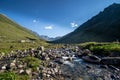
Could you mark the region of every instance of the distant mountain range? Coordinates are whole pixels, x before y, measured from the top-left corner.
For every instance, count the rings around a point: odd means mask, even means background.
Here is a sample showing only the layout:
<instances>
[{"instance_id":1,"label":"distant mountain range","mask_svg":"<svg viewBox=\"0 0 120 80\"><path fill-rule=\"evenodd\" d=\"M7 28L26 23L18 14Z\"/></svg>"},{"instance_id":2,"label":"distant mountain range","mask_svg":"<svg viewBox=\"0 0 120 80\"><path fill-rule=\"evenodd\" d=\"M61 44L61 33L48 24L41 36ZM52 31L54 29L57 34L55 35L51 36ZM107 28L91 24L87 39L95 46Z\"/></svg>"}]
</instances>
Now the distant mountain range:
<instances>
[{"instance_id":1,"label":"distant mountain range","mask_svg":"<svg viewBox=\"0 0 120 80\"><path fill-rule=\"evenodd\" d=\"M52 41L62 38L60 37L54 37L56 38L46 36L44 35L40 35L40 39L41 38L47 41Z\"/></svg>"},{"instance_id":2,"label":"distant mountain range","mask_svg":"<svg viewBox=\"0 0 120 80\"><path fill-rule=\"evenodd\" d=\"M89 42L93 41L98 42L110 42L118 40L120 40L120 4L117 4L115 3L113 4L108 7L104 9L105 10L101 12L97 15L93 17L89 20L80 26L74 31L68 34L57 40L53 41L55 43L76 43Z\"/></svg>"},{"instance_id":3,"label":"distant mountain range","mask_svg":"<svg viewBox=\"0 0 120 80\"><path fill-rule=\"evenodd\" d=\"M0 42L12 41L27 40L27 39L36 40L45 41L39 37L31 31L21 26L7 17L5 15L1 14L0 15Z\"/></svg>"}]
</instances>

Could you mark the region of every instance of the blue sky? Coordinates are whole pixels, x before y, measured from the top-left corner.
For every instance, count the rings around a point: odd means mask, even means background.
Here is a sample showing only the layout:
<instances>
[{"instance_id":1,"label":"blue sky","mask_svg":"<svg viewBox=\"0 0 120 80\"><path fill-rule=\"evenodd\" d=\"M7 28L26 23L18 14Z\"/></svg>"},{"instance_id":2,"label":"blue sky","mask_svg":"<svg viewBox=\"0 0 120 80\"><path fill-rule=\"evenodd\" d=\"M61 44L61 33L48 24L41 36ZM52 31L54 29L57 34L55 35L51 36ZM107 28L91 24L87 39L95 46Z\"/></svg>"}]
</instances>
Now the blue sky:
<instances>
[{"instance_id":1,"label":"blue sky","mask_svg":"<svg viewBox=\"0 0 120 80\"><path fill-rule=\"evenodd\" d=\"M94 16L99 13L99 12L104 10L104 8L114 3L120 3L120 0L0 0L0 13L4 14L11 19L16 22L23 26L36 32L40 34L41 35L46 35L50 37L53 37L66 35L66 34L71 32L81 25L83 23L89 19L93 16Z\"/></svg>"}]
</instances>

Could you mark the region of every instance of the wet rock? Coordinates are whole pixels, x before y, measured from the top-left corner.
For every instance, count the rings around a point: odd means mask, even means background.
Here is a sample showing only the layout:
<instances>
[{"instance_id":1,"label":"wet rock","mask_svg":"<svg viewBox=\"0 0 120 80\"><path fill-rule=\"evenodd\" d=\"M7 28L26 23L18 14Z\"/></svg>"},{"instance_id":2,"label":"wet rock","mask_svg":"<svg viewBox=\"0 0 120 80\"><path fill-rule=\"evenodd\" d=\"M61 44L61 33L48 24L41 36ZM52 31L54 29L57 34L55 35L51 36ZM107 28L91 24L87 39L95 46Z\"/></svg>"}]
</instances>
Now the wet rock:
<instances>
[{"instance_id":1,"label":"wet rock","mask_svg":"<svg viewBox=\"0 0 120 80\"><path fill-rule=\"evenodd\" d=\"M108 67L113 70L120 71L120 69L112 65L109 65Z\"/></svg>"},{"instance_id":2,"label":"wet rock","mask_svg":"<svg viewBox=\"0 0 120 80\"><path fill-rule=\"evenodd\" d=\"M85 61L93 63L100 63L101 59L98 57L94 55L90 55L92 56L84 56L81 58Z\"/></svg>"},{"instance_id":3,"label":"wet rock","mask_svg":"<svg viewBox=\"0 0 120 80\"><path fill-rule=\"evenodd\" d=\"M112 80L116 80L116 79L115 75L111 75Z\"/></svg>"},{"instance_id":4,"label":"wet rock","mask_svg":"<svg viewBox=\"0 0 120 80\"><path fill-rule=\"evenodd\" d=\"M63 64L64 62L64 60L62 59L58 59L54 61L57 62L59 64Z\"/></svg>"},{"instance_id":5,"label":"wet rock","mask_svg":"<svg viewBox=\"0 0 120 80\"><path fill-rule=\"evenodd\" d=\"M86 68L91 69L92 67L88 65L86 65Z\"/></svg>"},{"instance_id":6,"label":"wet rock","mask_svg":"<svg viewBox=\"0 0 120 80\"><path fill-rule=\"evenodd\" d=\"M108 69L108 66L106 65L100 65L100 68Z\"/></svg>"},{"instance_id":7,"label":"wet rock","mask_svg":"<svg viewBox=\"0 0 120 80\"><path fill-rule=\"evenodd\" d=\"M116 65L120 66L120 57L106 57L102 58L103 59L99 62L102 64L109 65Z\"/></svg>"},{"instance_id":8,"label":"wet rock","mask_svg":"<svg viewBox=\"0 0 120 80\"><path fill-rule=\"evenodd\" d=\"M66 60L71 61L74 59L71 57L70 57Z\"/></svg>"},{"instance_id":9,"label":"wet rock","mask_svg":"<svg viewBox=\"0 0 120 80\"><path fill-rule=\"evenodd\" d=\"M83 49L83 53L82 56L87 56L92 54L92 53L89 49L85 49L84 51Z\"/></svg>"}]
</instances>

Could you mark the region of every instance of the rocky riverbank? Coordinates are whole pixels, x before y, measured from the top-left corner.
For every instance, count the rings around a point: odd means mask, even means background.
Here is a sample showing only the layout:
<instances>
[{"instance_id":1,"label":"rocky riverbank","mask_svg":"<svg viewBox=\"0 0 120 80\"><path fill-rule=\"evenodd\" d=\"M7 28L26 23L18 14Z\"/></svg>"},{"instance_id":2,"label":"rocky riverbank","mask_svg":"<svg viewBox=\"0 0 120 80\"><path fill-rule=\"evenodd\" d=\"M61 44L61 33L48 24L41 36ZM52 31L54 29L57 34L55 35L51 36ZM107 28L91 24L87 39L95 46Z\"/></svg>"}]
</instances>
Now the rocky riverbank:
<instances>
[{"instance_id":1,"label":"rocky riverbank","mask_svg":"<svg viewBox=\"0 0 120 80\"><path fill-rule=\"evenodd\" d=\"M120 68L119 70L120 64L120 58L112 57L108 57L102 58L104 57L95 56L90 50L86 49L80 49L79 47L75 46L67 46L59 48L53 49L45 49L43 48L45 47L41 46L36 49L33 49L31 48L27 50L23 50L11 51L12 52L7 55L4 55L4 53L1 54L0 59L0 73L12 71L13 72L16 74L21 75L27 75L29 76L29 80L120 80ZM117 67L116 65L117 63Z\"/></svg>"}]
</instances>

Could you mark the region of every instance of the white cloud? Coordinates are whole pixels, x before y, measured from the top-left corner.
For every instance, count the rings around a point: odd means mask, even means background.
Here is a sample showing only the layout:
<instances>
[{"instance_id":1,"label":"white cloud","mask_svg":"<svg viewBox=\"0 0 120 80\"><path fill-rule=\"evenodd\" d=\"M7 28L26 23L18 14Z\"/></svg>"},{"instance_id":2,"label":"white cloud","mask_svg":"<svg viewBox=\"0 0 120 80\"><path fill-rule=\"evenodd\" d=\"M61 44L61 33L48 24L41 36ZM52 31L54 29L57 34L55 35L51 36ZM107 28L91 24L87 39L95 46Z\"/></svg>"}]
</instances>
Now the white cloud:
<instances>
[{"instance_id":1,"label":"white cloud","mask_svg":"<svg viewBox=\"0 0 120 80\"><path fill-rule=\"evenodd\" d=\"M70 24L72 28L77 27L78 27L78 24L74 23L76 22L71 22Z\"/></svg>"},{"instance_id":2,"label":"white cloud","mask_svg":"<svg viewBox=\"0 0 120 80\"><path fill-rule=\"evenodd\" d=\"M33 23L36 23L37 21L38 20L33 20Z\"/></svg>"},{"instance_id":3,"label":"white cloud","mask_svg":"<svg viewBox=\"0 0 120 80\"><path fill-rule=\"evenodd\" d=\"M44 27L45 29L49 30L53 29L53 26L52 25Z\"/></svg>"}]
</instances>

